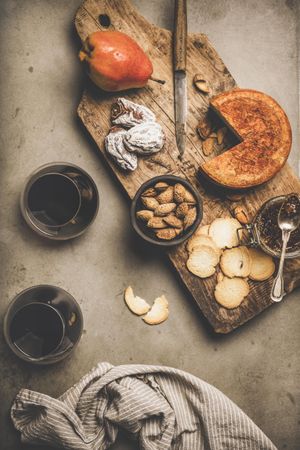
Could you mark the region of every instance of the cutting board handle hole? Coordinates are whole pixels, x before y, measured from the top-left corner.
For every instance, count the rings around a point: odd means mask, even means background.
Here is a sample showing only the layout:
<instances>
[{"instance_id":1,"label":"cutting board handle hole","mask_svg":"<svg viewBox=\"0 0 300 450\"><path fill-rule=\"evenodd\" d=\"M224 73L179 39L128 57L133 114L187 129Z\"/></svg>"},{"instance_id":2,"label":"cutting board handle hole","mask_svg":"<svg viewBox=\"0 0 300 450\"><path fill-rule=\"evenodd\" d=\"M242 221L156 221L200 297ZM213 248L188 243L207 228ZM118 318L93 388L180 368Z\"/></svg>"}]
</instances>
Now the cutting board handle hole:
<instances>
[{"instance_id":1,"label":"cutting board handle hole","mask_svg":"<svg viewBox=\"0 0 300 450\"><path fill-rule=\"evenodd\" d=\"M111 21L109 16L105 14L100 14L98 18L100 25L106 28L107 28L111 25Z\"/></svg>"}]
</instances>

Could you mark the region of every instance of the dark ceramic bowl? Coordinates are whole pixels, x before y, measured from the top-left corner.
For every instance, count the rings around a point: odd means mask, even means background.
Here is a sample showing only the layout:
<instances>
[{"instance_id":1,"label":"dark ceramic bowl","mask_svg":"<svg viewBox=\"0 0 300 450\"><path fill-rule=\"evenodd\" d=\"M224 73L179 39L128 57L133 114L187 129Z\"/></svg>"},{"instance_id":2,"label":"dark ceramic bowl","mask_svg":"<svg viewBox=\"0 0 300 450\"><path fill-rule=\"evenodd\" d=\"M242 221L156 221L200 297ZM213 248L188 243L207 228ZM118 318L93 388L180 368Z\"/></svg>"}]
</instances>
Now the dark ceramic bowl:
<instances>
[{"instance_id":1,"label":"dark ceramic bowl","mask_svg":"<svg viewBox=\"0 0 300 450\"><path fill-rule=\"evenodd\" d=\"M169 247L178 245L191 237L198 227L202 219L203 213L202 201L199 192L187 180L177 176L171 175L165 175L161 176L158 176L151 179L144 183L137 191L132 201L130 215L132 225L137 234L149 243L164 247ZM180 183L185 186L185 188L191 192L196 199L197 217L193 225L177 237L171 240L164 240L157 238L153 232L141 221L137 219L136 214L139 210L145 209L141 201L142 193L147 189L154 186L158 182L165 182L175 186L176 183Z\"/></svg>"}]
</instances>

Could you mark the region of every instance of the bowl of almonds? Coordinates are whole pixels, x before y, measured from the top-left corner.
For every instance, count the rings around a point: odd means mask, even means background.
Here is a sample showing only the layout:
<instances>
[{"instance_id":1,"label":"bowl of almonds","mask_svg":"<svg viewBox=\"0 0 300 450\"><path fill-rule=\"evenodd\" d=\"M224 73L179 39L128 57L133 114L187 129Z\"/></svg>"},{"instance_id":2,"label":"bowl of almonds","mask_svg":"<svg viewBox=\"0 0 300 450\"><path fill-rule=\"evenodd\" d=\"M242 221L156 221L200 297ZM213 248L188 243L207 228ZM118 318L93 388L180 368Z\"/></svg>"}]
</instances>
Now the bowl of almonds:
<instances>
[{"instance_id":1,"label":"bowl of almonds","mask_svg":"<svg viewBox=\"0 0 300 450\"><path fill-rule=\"evenodd\" d=\"M180 244L190 237L194 233L201 221L203 213L201 197L196 189L186 180L177 176L169 175L155 177L149 180L142 185L136 193L131 206L131 219L132 225L137 234L150 243L162 246L172 246Z\"/></svg>"}]
</instances>

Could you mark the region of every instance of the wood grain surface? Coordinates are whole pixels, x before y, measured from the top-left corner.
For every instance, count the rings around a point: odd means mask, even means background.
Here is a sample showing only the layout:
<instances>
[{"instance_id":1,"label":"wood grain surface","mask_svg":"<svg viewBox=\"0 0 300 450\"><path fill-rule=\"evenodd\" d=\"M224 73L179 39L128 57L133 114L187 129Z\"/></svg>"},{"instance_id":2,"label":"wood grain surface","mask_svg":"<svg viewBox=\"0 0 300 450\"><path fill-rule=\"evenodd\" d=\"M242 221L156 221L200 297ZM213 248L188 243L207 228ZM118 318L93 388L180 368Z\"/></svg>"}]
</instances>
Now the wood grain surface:
<instances>
[{"instance_id":1,"label":"wood grain surface","mask_svg":"<svg viewBox=\"0 0 300 450\"><path fill-rule=\"evenodd\" d=\"M300 192L300 182L287 164L273 180L266 184L248 192L240 201L234 203L228 200L224 189L218 190L197 175L199 165L207 159L202 152L201 141L196 132L196 127L200 119L208 113L209 98L219 93L237 87L234 79L204 34L189 34L187 40L188 113L186 150L182 161L180 162L175 139L173 93L172 50L172 33L148 23L134 8L129 0L86 0L78 10L75 20L76 29L82 41L92 32L97 30L114 29L125 32L137 41L149 56L154 66L154 77L166 80L164 85L150 81L145 88L112 94L104 92L87 82L78 110L79 117L99 147L99 151L131 199L142 183L154 176L166 174L174 174L187 178L199 191L202 196L204 210L203 225L210 223L217 217L230 216L230 210L237 205L243 206L251 218L267 199L290 192ZM104 149L104 139L110 127L110 111L112 102L120 96L125 96L133 101L148 106L156 115L158 122L163 126L166 136L166 143L162 151L145 159L140 159L138 169L130 174L122 172L107 156ZM228 310L218 305L214 298L214 290L216 283L216 276L203 280L191 274L186 268L187 252L184 244L167 251L169 258L203 313L217 333L227 333L241 325L261 312L272 304L270 294L272 279L262 282L250 282L250 293L240 307L233 310ZM192 79L196 73L201 73L210 84L211 94L202 94L193 87ZM297 284L300 272L300 264L293 262L287 281L287 291L290 292ZM107 15L110 20L109 28L102 26L99 19L99 15Z\"/></svg>"}]
</instances>

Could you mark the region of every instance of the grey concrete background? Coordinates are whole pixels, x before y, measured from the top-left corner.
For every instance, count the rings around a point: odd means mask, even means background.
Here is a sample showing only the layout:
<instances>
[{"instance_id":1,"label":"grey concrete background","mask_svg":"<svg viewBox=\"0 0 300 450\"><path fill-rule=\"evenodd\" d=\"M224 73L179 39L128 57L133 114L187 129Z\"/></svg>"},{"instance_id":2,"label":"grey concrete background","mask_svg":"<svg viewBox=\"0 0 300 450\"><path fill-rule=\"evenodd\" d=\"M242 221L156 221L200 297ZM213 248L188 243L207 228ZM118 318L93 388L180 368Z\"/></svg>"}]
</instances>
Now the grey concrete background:
<instances>
[{"instance_id":1,"label":"grey concrete background","mask_svg":"<svg viewBox=\"0 0 300 450\"><path fill-rule=\"evenodd\" d=\"M0 450L32 449L20 444L18 434L13 430L8 415L11 402L19 389L25 386L57 397L99 361L107 360L114 364L131 363L165 364L189 371L216 386L240 406L264 431L280 449L298 450L300 440L299 345L300 333L299 320L300 314L299 291L228 336L218 336L213 333L163 256L156 250L138 244L130 229L128 217L128 203L98 155L95 146L83 131L74 114L82 91L82 70L77 59L78 42L72 25L73 16L81 0L0 0L1 85L0 90L1 118L0 213L1 289L0 315L1 327L5 311L12 297L24 288L41 283L57 284L74 295L81 304L85 321L85 330L79 347L69 360L49 368L30 367L17 360L9 351L0 336ZM238 0L189 0L189 31L206 33L240 85L265 91L277 99L285 109L293 126L294 142L291 163L297 170L297 150L298 94L296 28L299 2L291 0L248 0L243 2ZM66 160L80 165L90 173L99 187L101 198L100 212L93 226L86 235L71 242L56 244L43 241L30 232L21 220L18 208L19 193L28 174L38 166L56 160ZM133 285L137 293L151 301L158 294L165 293L169 300L171 312L169 320L160 326L150 328L127 310L122 301L122 290L129 284ZM155 24L172 28L172 0L133 0L139 11ZM130 450L136 447L122 437L114 449Z\"/></svg>"}]
</instances>

